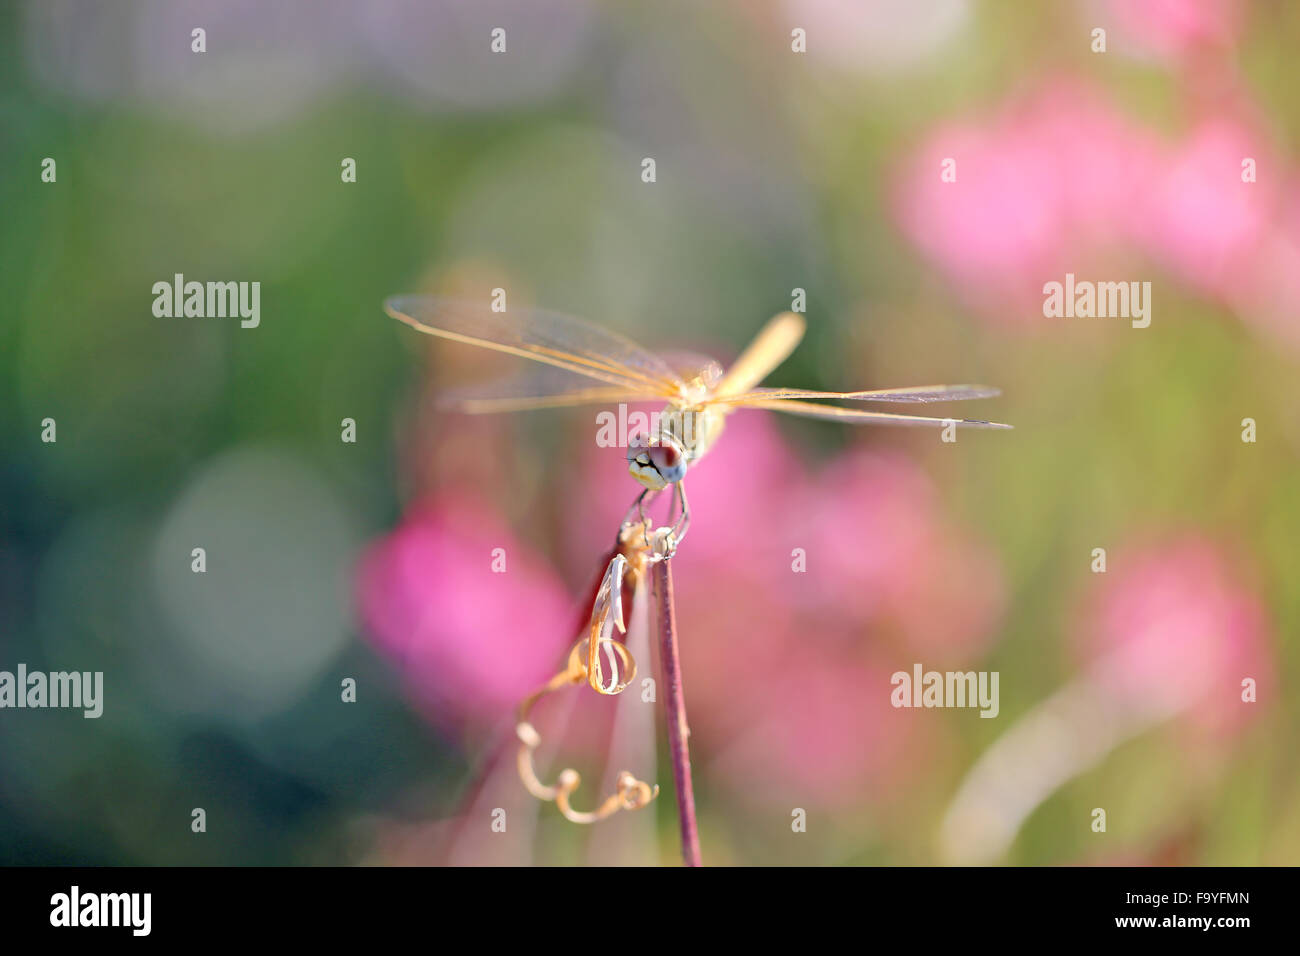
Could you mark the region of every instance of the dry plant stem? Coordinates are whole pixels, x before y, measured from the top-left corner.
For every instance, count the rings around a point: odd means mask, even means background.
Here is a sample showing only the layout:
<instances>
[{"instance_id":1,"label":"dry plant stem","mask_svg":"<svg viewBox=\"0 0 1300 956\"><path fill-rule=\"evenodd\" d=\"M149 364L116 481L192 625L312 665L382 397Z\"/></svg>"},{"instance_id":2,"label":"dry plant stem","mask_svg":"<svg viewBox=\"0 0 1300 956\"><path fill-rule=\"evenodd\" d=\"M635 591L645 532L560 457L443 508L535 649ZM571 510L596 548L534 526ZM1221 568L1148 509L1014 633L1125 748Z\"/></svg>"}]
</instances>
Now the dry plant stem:
<instances>
[{"instance_id":1,"label":"dry plant stem","mask_svg":"<svg viewBox=\"0 0 1300 956\"><path fill-rule=\"evenodd\" d=\"M652 563L653 589L657 606L661 644L660 653L666 692L665 702L669 740L678 803L683 859L685 866L702 866L688 746L689 733L682 684L676 629L670 560L662 560Z\"/></svg>"}]
</instances>

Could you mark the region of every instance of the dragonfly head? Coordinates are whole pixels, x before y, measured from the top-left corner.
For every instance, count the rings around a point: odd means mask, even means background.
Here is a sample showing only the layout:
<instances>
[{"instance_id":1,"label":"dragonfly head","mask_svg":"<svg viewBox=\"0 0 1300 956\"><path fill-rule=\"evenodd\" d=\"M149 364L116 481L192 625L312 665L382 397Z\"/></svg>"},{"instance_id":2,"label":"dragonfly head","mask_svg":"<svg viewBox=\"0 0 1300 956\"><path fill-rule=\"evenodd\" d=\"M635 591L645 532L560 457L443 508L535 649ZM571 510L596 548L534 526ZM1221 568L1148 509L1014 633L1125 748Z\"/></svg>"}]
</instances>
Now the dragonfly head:
<instances>
[{"instance_id":1,"label":"dragonfly head","mask_svg":"<svg viewBox=\"0 0 1300 956\"><path fill-rule=\"evenodd\" d=\"M683 479L687 469L687 456L680 442L669 433L661 432L658 436L636 435L629 440L627 454L630 474L651 491L658 491Z\"/></svg>"}]
</instances>

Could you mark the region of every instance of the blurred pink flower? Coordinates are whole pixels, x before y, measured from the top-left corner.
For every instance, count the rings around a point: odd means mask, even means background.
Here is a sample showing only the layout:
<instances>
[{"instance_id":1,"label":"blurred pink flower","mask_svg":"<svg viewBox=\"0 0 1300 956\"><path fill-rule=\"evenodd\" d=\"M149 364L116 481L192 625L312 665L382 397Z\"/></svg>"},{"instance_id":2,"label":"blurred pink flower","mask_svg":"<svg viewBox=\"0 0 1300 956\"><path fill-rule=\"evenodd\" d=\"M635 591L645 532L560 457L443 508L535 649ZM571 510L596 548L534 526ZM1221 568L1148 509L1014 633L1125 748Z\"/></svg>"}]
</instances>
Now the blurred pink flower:
<instances>
[{"instance_id":1,"label":"blurred pink flower","mask_svg":"<svg viewBox=\"0 0 1300 956\"><path fill-rule=\"evenodd\" d=\"M1042 283L1079 267L1078 254L1100 236L1123 241L1129 237L1125 223L1153 168L1155 147L1149 134L1114 110L1099 93L1079 82L1058 79L1030 96L1013 100L987 122L957 121L937 126L905 162L895 195L895 212L905 234L946 273L956 288L988 313L1012 322L1041 320ZM940 176L946 160L954 160L955 181L946 181Z\"/></svg>"},{"instance_id":2,"label":"blurred pink flower","mask_svg":"<svg viewBox=\"0 0 1300 956\"><path fill-rule=\"evenodd\" d=\"M395 530L372 545L361 560L358 575L360 613L366 632L379 650L399 667L403 678L435 723L446 730L493 722L507 713L554 672L574 624L573 604L558 576L511 533L490 510L467 495L446 493L410 511ZM493 551L503 548L506 572L493 572Z\"/></svg>"},{"instance_id":3,"label":"blurred pink flower","mask_svg":"<svg viewBox=\"0 0 1300 956\"><path fill-rule=\"evenodd\" d=\"M1112 33L1111 40L1117 50L1129 50L1163 59L1171 59L1208 50L1229 48L1236 42L1243 26L1245 7L1243 0L1101 0L1093 5L1098 25L1108 27Z\"/></svg>"},{"instance_id":4,"label":"blurred pink flower","mask_svg":"<svg viewBox=\"0 0 1300 956\"><path fill-rule=\"evenodd\" d=\"M1257 705L1242 702L1242 679L1253 678L1259 686L1271 683L1265 613L1259 598L1237 580L1225 555L1203 538L1191 536L1113 559L1099 593L1094 598L1076 643L1095 684L1135 710L1165 713L1184 712L1192 722L1206 728L1225 730L1239 725L1255 714ZM1260 689L1260 700L1267 699L1268 690Z\"/></svg>"},{"instance_id":5,"label":"blurred pink flower","mask_svg":"<svg viewBox=\"0 0 1300 956\"><path fill-rule=\"evenodd\" d=\"M1234 307L1248 323L1277 343L1300 352L1300 226L1300 201L1292 199L1276 226L1243 265L1243 275L1229 293ZM1289 196L1297 196L1297 176L1293 174L1286 191Z\"/></svg>"},{"instance_id":6,"label":"blurred pink flower","mask_svg":"<svg viewBox=\"0 0 1300 956\"><path fill-rule=\"evenodd\" d=\"M1272 224L1277 193L1277 164L1267 157L1269 136L1230 118L1206 119L1171 150L1154 177L1144 184L1145 201L1140 207L1144 245L1149 253L1197 291L1220 299L1228 297L1253 275L1252 259ZM1255 158L1264 173L1256 183L1242 182L1242 161L1248 157Z\"/></svg>"},{"instance_id":7,"label":"blurred pink flower","mask_svg":"<svg viewBox=\"0 0 1300 956\"><path fill-rule=\"evenodd\" d=\"M1193 535L1115 557L1083 610L1074 646L1081 660L1080 675L1015 720L980 757L958 788L941 825L941 855L950 863L987 864L1003 856L1032 812L1069 780L1099 764L1121 744L1173 719L1175 731L1191 738L1187 752L1197 758L1211 758L1217 751L1204 744L1242 725L1264 704L1243 702L1243 678L1255 679L1260 702L1274 695L1264 611L1258 598L1231 573L1229 559L1207 540Z\"/></svg>"},{"instance_id":8,"label":"blurred pink flower","mask_svg":"<svg viewBox=\"0 0 1300 956\"><path fill-rule=\"evenodd\" d=\"M1300 332L1288 318L1300 300L1293 267L1300 256L1300 216L1281 208L1280 197L1298 175L1279 160L1275 139L1247 102L1201 116L1181 138L1166 142L1113 109L1100 93L1078 82L1060 80L1031 95L1013 100L986 122L960 121L939 125L910 156L898 178L894 207L901 229L971 306L990 320L1033 328L1057 321L1043 319L1043 284L1073 272L1081 278L1127 279L1139 276L1120 262L1136 254L1161 265L1195 293L1234 308L1244 320L1290 343L1300 342ZM942 162L955 160L956 182L941 181ZM1243 161L1255 161L1257 181L1243 181Z\"/></svg>"},{"instance_id":9,"label":"blurred pink flower","mask_svg":"<svg viewBox=\"0 0 1300 956\"><path fill-rule=\"evenodd\" d=\"M829 606L870 627L875 634L896 633L908 650L925 659L939 659L948 664L964 663L983 653L994 638L1005 596L997 556L947 520L931 481L922 469L899 453L863 451L836 460L802 490L789 511L789 541L806 543L810 567L791 592L805 614Z\"/></svg>"},{"instance_id":10,"label":"blurred pink flower","mask_svg":"<svg viewBox=\"0 0 1300 956\"><path fill-rule=\"evenodd\" d=\"M790 806L860 806L869 792L871 801L879 801L905 787L931 750L926 726L889 704L889 669L879 666L865 665L817 653L805 636L805 650L771 672L763 685L747 684L735 689L735 704L749 716L745 724L723 742L709 747L716 755L709 772L754 803Z\"/></svg>"}]
</instances>

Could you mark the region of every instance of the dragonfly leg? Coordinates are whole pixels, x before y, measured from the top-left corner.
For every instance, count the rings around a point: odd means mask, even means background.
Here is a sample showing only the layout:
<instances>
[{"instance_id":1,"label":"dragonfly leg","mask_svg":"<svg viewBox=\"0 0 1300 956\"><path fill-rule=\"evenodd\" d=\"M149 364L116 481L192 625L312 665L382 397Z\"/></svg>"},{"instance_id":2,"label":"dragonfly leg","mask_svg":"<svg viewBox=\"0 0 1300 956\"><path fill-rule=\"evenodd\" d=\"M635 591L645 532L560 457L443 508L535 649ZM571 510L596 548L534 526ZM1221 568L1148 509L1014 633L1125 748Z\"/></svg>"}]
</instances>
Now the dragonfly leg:
<instances>
[{"instance_id":1,"label":"dragonfly leg","mask_svg":"<svg viewBox=\"0 0 1300 956\"><path fill-rule=\"evenodd\" d=\"M633 522L633 516L639 517L639 524L642 530L643 545L648 549L651 545L648 532L649 520L646 513L646 506L657 498L659 491L652 491L647 488L640 493L626 512L622 520L616 542L616 549L624 544L623 533Z\"/></svg>"},{"instance_id":2,"label":"dragonfly leg","mask_svg":"<svg viewBox=\"0 0 1300 956\"><path fill-rule=\"evenodd\" d=\"M676 497L680 500L681 516L673 526L672 532L676 543L680 543L689 528L691 516L683 481L676 483Z\"/></svg>"},{"instance_id":3,"label":"dragonfly leg","mask_svg":"<svg viewBox=\"0 0 1300 956\"><path fill-rule=\"evenodd\" d=\"M644 520L644 502L646 498L650 493L650 489L646 488L640 493L626 512L620 525L620 529L629 524L632 520L634 515L639 512L642 519Z\"/></svg>"}]
</instances>

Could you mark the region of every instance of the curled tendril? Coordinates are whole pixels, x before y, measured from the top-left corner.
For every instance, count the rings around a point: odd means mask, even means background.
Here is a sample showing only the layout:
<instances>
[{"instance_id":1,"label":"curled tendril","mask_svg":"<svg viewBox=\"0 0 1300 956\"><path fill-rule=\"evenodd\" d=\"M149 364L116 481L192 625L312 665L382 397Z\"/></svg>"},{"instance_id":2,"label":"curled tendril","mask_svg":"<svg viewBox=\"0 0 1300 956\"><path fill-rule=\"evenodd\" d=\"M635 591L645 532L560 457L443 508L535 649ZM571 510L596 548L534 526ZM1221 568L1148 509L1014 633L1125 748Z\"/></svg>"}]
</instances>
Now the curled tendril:
<instances>
[{"instance_id":1,"label":"curled tendril","mask_svg":"<svg viewBox=\"0 0 1300 956\"><path fill-rule=\"evenodd\" d=\"M566 668L554 677L542 688L524 700L520 707L516 731L521 744L517 758L519 774L527 790L538 799L555 802L563 815L572 822L583 824L595 823L618 811L640 809L658 796L659 788L638 779L625 769L617 777L616 792L608 797L593 811L578 811L570 804L570 797L582 782L579 773L571 768L563 769L553 786L544 784L537 775L532 755L541 743L541 736L528 718L534 704L544 696L569 684L578 684L588 678L587 666L583 663L585 646L591 643L589 638L582 638L571 650ZM619 659L620 669L628 678L614 693L620 691L635 678L636 668L635 660L625 646L611 639L603 638L598 643L608 646Z\"/></svg>"},{"instance_id":2,"label":"curled tendril","mask_svg":"<svg viewBox=\"0 0 1300 956\"><path fill-rule=\"evenodd\" d=\"M655 528L644 512L644 492L633 504L619 529L614 555L606 569L593 604L588 633L571 648L565 668L521 703L515 731L521 743L517 756L518 773L528 792L542 801L554 801L563 815L573 823L592 824L622 810L634 810L646 806L658 796L659 787L642 781L625 769L618 774L615 793L607 797L592 811L575 810L569 799L582 783L579 773L570 767L561 771L554 785L544 784L535 772L534 755L542 738L528 716L539 699L564 687L587 682L592 689L605 697L620 694L635 680L637 669L635 658L625 644L612 638L613 629L626 633L623 617L622 594L625 579L639 580L650 563L671 559L690 519L681 483L677 489L683 514L675 526Z\"/></svg>"},{"instance_id":3,"label":"curled tendril","mask_svg":"<svg viewBox=\"0 0 1300 956\"><path fill-rule=\"evenodd\" d=\"M623 580L628 568L628 561L619 552L611 559L597 593L592 612L587 643L586 679L593 690L602 695L611 696L621 693L635 676L635 661L625 645L610 639L611 628L616 626L620 633L625 633L621 600ZM601 661L601 649L608 655L619 653L623 659L625 680L619 681L619 667L607 676Z\"/></svg>"}]
</instances>

